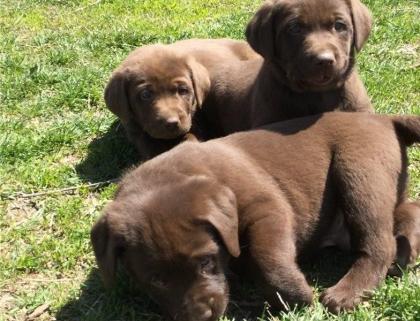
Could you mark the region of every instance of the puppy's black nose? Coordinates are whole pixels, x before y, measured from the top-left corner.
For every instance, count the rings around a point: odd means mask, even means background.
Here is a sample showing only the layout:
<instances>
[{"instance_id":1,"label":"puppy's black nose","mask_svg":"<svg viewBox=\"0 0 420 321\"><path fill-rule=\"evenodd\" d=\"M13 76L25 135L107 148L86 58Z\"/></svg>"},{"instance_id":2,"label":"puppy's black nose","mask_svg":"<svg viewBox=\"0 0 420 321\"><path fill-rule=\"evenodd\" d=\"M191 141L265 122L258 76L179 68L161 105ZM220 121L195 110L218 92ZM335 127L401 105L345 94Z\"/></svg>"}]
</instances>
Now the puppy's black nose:
<instances>
[{"instance_id":1,"label":"puppy's black nose","mask_svg":"<svg viewBox=\"0 0 420 321\"><path fill-rule=\"evenodd\" d=\"M176 117L172 117L168 119L167 119L165 123L165 127L170 130L174 130L178 128L180 123L180 120Z\"/></svg>"},{"instance_id":2,"label":"puppy's black nose","mask_svg":"<svg viewBox=\"0 0 420 321\"><path fill-rule=\"evenodd\" d=\"M325 67L334 65L335 63L335 57L333 53L328 51L327 51L319 54L314 57L315 63L319 66L325 66Z\"/></svg>"}]
</instances>

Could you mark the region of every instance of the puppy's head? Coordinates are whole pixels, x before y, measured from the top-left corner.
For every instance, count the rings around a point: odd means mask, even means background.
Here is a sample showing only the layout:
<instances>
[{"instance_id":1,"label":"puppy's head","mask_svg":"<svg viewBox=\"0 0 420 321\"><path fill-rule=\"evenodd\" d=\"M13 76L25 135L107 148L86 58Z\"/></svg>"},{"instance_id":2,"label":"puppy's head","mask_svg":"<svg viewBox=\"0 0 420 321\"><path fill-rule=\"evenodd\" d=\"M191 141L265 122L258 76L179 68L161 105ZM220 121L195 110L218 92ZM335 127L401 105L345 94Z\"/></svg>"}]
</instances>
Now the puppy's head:
<instances>
[{"instance_id":1,"label":"puppy's head","mask_svg":"<svg viewBox=\"0 0 420 321\"><path fill-rule=\"evenodd\" d=\"M104 214L92 229L91 237L96 258L105 283L110 286L113 282L117 260L121 262L139 284L163 309L172 319L187 321L216 320L224 313L228 300L228 287L225 271L229 256L239 257L238 222L235 196L229 188L223 186L208 178L200 177L192 177L181 181L150 187L140 197L138 188L132 193L119 193L115 201L108 206Z\"/></svg>"},{"instance_id":2,"label":"puppy's head","mask_svg":"<svg viewBox=\"0 0 420 321\"><path fill-rule=\"evenodd\" d=\"M120 118L123 124L132 123L139 125L152 137L160 139L172 139L184 135L190 130L193 116L196 109L200 107L210 86L210 80L207 70L192 57L179 53L167 46L161 45L153 45L140 48L132 53L113 74L105 90L105 101L109 109Z\"/></svg>"},{"instance_id":3,"label":"puppy's head","mask_svg":"<svg viewBox=\"0 0 420 321\"><path fill-rule=\"evenodd\" d=\"M298 91L320 91L332 89L342 86L354 63L354 50L359 51L369 36L372 24L370 12L359 0L267 0L254 16L247 28L246 33L248 41L255 50L278 67L287 85L292 89Z\"/></svg>"}]
</instances>

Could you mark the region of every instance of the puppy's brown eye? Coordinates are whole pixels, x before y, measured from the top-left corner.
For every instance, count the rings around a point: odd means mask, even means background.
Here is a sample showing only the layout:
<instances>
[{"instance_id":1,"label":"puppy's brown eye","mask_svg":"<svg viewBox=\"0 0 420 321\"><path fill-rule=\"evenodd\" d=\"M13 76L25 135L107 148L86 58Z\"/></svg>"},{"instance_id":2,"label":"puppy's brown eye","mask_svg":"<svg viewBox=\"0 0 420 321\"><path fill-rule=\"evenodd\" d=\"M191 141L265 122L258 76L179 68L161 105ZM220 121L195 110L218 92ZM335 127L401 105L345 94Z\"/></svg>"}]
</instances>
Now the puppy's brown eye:
<instances>
[{"instance_id":1,"label":"puppy's brown eye","mask_svg":"<svg viewBox=\"0 0 420 321\"><path fill-rule=\"evenodd\" d=\"M302 27L299 23L295 21L295 22L290 23L287 28L288 33L296 35L296 34L300 34L302 31Z\"/></svg>"},{"instance_id":2,"label":"puppy's brown eye","mask_svg":"<svg viewBox=\"0 0 420 321\"><path fill-rule=\"evenodd\" d=\"M334 29L339 32L345 31L347 30L347 26L344 22L337 20L339 21L336 21L334 25Z\"/></svg>"},{"instance_id":3,"label":"puppy's brown eye","mask_svg":"<svg viewBox=\"0 0 420 321\"><path fill-rule=\"evenodd\" d=\"M140 93L139 95L141 100L147 101L152 99L153 97L153 92L151 90L147 89L143 89Z\"/></svg>"},{"instance_id":4,"label":"puppy's brown eye","mask_svg":"<svg viewBox=\"0 0 420 321\"><path fill-rule=\"evenodd\" d=\"M215 260L213 256L207 256L205 257L204 257L200 260L199 265L201 274L207 275L208 274L214 274L216 266Z\"/></svg>"},{"instance_id":5,"label":"puppy's brown eye","mask_svg":"<svg viewBox=\"0 0 420 321\"><path fill-rule=\"evenodd\" d=\"M183 86L179 86L177 89L178 94L181 95L187 95L189 94L189 90L188 87Z\"/></svg>"}]
</instances>

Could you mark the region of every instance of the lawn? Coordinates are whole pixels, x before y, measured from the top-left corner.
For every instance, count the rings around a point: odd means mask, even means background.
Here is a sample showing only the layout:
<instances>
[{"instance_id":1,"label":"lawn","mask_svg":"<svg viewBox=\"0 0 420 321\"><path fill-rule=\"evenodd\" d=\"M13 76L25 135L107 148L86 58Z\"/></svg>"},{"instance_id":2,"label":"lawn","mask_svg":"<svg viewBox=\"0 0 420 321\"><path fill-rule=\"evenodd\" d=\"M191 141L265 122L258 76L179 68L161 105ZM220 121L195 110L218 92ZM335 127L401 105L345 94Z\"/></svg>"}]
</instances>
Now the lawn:
<instances>
[{"instance_id":1,"label":"lawn","mask_svg":"<svg viewBox=\"0 0 420 321\"><path fill-rule=\"evenodd\" d=\"M245 25L261 2L250 0L97 0L13 0L0 0L0 270L0 320L111 320L132 321L160 320L156 307L138 292L122 274L119 286L109 294L105 292L99 279L89 239L90 228L115 191L115 179L136 162L135 152L125 140L115 124L115 118L105 107L103 99L104 86L111 72L128 53L137 46L160 41L165 43L192 37L227 37L243 39ZM375 26L370 40L359 56L359 69L377 111L381 113L420 114L420 4L414 0L366 0L375 17ZM420 320L420 270L407 272L401 279L389 279L375 292L372 300L360 306L356 311L338 316L329 315L318 302L309 308L275 316L254 306L255 295L249 287L238 290L226 321L249 319L249 310L261 320ZM335 268L345 259L328 256L314 267L306 267L317 292L336 273ZM420 199L420 148L411 148L410 153L410 196Z\"/></svg>"}]
</instances>

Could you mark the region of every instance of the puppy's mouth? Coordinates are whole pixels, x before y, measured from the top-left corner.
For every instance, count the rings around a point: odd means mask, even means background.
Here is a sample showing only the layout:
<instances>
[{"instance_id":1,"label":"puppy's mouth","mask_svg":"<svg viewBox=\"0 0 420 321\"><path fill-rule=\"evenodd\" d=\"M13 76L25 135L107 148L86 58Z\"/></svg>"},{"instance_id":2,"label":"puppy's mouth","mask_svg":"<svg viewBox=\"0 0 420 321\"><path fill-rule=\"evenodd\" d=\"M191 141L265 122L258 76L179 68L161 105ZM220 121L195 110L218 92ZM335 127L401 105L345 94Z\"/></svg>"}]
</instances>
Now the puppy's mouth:
<instances>
[{"instance_id":1,"label":"puppy's mouth","mask_svg":"<svg viewBox=\"0 0 420 321\"><path fill-rule=\"evenodd\" d=\"M167 128L166 126L162 126L159 124L153 124L155 125L148 126L144 128L147 133L152 137L158 139L175 139L179 138L189 132L191 125L180 126L172 128Z\"/></svg>"},{"instance_id":2,"label":"puppy's mouth","mask_svg":"<svg viewBox=\"0 0 420 321\"><path fill-rule=\"evenodd\" d=\"M301 81L304 86L309 87L325 87L332 83L334 77L330 74L320 74L310 77L306 78Z\"/></svg>"},{"instance_id":3,"label":"puppy's mouth","mask_svg":"<svg viewBox=\"0 0 420 321\"><path fill-rule=\"evenodd\" d=\"M350 69L348 60L346 61L343 66L339 66L328 68L320 69L308 68L311 70L307 71L299 70L299 68L291 69L288 74L289 79L293 82L296 88L295 89L299 91L326 91L336 89L342 86L346 79Z\"/></svg>"},{"instance_id":4,"label":"puppy's mouth","mask_svg":"<svg viewBox=\"0 0 420 321\"><path fill-rule=\"evenodd\" d=\"M175 131L168 132L164 131L161 131L154 129L155 130L147 131L150 136L157 139L163 139L167 140L180 138L182 136L186 134L189 130L187 129L178 129Z\"/></svg>"},{"instance_id":5,"label":"puppy's mouth","mask_svg":"<svg viewBox=\"0 0 420 321\"><path fill-rule=\"evenodd\" d=\"M296 85L298 89L302 91L323 91L332 90L338 88L343 85L346 77L346 73L345 70L343 71L320 72L316 74L306 75L302 75L294 81Z\"/></svg>"}]
</instances>

